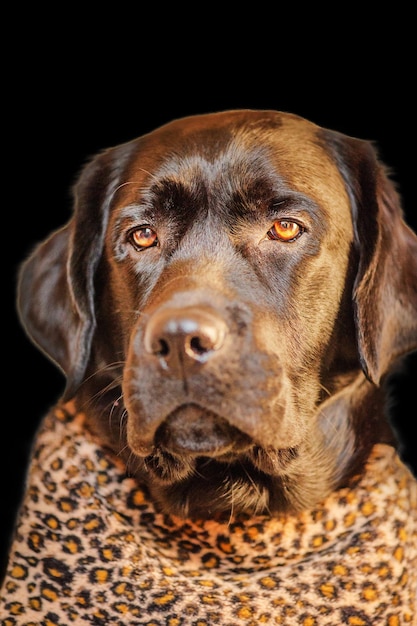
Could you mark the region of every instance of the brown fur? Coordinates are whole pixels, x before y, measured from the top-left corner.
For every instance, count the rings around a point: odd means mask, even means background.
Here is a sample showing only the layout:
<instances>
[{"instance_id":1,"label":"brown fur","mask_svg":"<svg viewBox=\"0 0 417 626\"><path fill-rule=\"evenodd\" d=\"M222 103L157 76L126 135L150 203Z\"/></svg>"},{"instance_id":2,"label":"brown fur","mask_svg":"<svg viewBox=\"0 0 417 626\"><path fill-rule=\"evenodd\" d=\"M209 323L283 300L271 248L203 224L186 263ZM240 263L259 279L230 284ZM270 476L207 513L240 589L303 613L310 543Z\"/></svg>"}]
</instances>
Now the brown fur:
<instances>
[{"instance_id":1,"label":"brown fur","mask_svg":"<svg viewBox=\"0 0 417 626\"><path fill-rule=\"evenodd\" d=\"M75 398L79 410L85 411L89 428L126 461L128 471L147 487L160 509L184 516L207 516L240 511L256 513L306 510L359 474L375 442L396 443L387 414L385 381L404 356L417 348L417 238L404 221L398 196L372 144L319 127L297 116L279 112L241 110L179 119L131 142L103 151L85 166L74 189L74 214L69 223L37 247L21 269L18 306L28 335L67 376L65 399ZM300 224L300 236L287 243L270 237L271 227L280 221ZM156 245L140 250L133 245L132 232L146 226L157 235Z\"/></svg>"}]
</instances>

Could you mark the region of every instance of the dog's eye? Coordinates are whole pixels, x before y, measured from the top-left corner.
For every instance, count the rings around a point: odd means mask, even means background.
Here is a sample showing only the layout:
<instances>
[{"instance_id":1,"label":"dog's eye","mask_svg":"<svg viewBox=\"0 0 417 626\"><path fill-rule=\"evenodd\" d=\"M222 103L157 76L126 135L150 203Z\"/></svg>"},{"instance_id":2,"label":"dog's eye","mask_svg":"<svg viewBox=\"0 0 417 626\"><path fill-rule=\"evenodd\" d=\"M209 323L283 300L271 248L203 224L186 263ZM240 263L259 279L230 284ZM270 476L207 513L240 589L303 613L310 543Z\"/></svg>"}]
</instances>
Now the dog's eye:
<instances>
[{"instance_id":1,"label":"dog's eye","mask_svg":"<svg viewBox=\"0 0 417 626\"><path fill-rule=\"evenodd\" d=\"M158 241L157 234L151 227L147 226L142 226L133 230L129 234L129 240L136 249L139 250L147 249L157 245Z\"/></svg>"},{"instance_id":2,"label":"dog's eye","mask_svg":"<svg viewBox=\"0 0 417 626\"><path fill-rule=\"evenodd\" d=\"M272 227L267 234L270 239L278 240L285 242L291 242L295 240L303 233L303 229L298 223L284 219L275 221Z\"/></svg>"}]
</instances>

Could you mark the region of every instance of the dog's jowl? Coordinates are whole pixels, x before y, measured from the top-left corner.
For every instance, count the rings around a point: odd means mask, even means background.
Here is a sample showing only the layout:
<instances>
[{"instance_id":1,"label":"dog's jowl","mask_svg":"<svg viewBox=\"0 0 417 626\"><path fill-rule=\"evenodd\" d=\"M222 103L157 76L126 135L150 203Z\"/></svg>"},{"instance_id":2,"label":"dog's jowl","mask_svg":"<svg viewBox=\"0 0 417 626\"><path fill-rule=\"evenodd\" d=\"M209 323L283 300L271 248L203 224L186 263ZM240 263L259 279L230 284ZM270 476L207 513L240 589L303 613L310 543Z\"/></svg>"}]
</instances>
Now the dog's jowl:
<instances>
[{"instance_id":1,"label":"dog's jowl","mask_svg":"<svg viewBox=\"0 0 417 626\"><path fill-rule=\"evenodd\" d=\"M331 131L287 112L236 110L178 119L146 135L98 154L85 166L73 190L74 208L70 221L38 246L20 268L17 305L26 334L66 375L66 390L38 431L3 588L4 624L309 624L399 625L416 623L417 553L417 481L399 457L397 438L388 412L387 382L404 357L417 349L417 236L405 222L398 194L372 143Z\"/></svg>"}]
</instances>

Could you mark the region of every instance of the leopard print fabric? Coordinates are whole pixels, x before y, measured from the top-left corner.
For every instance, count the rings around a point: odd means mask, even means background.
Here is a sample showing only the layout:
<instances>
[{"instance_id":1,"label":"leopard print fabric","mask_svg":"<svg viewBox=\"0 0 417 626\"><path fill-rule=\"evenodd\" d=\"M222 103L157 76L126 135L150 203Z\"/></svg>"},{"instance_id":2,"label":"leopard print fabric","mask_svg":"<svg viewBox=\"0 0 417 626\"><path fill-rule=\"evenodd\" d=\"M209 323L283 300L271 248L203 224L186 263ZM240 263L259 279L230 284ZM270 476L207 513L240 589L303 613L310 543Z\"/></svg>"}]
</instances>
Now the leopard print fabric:
<instances>
[{"instance_id":1,"label":"leopard print fabric","mask_svg":"<svg viewBox=\"0 0 417 626\"><path fill-rule=\"evenodd\" d=\"M218 624L232 626L276 625L327 626L394 626L416 624L417 586L417 482L390 446L376 445L366 473L352 489L343 489L330 496L316 509L300 515L277 518L262 517L231 519L226 522L181 520L158 513L139 486L125 474L123 465L101 447L83 428L83 415L74 416L66 405L47 416L38 434L5 579L2 586L1 609L2 626L52 626L81 625L104 626L206 626Z\"/></svg>"}]
</instances>

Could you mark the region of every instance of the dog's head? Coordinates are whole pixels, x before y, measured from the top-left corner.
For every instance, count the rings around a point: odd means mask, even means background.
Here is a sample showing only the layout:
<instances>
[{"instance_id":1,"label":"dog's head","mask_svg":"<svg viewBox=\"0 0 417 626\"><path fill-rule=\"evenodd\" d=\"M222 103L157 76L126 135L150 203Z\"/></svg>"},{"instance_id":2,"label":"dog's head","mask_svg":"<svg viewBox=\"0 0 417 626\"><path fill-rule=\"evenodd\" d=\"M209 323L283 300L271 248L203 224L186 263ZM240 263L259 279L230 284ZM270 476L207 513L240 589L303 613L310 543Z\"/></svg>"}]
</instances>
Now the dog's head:
<instances>
[{"instance_id":1,"label":"dog's head","mask_svg":"<svg viewBox=\"0 0 417 626\"><path fill-rule=\"evenodd\" d=\"M102 152L85 166L76 185L74 214L69 223L36 248L22 267L19 284L19 312L29 337L66 373L66 399L76 397L91 426L127 462L129 471L147 484L153 497L164 510L184 515L210 515L217 511L271 512L311 506L358 471L376 441L390 441L381 384L402 356L417 348L417 238L405 223L396 191L370 143L330 131L291 114L269 111L238 110L179 119L131 142Z\"/></svg>"}]
</instances>

